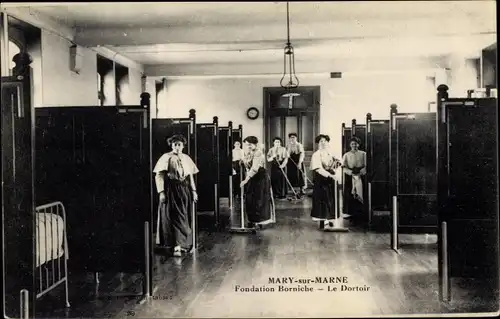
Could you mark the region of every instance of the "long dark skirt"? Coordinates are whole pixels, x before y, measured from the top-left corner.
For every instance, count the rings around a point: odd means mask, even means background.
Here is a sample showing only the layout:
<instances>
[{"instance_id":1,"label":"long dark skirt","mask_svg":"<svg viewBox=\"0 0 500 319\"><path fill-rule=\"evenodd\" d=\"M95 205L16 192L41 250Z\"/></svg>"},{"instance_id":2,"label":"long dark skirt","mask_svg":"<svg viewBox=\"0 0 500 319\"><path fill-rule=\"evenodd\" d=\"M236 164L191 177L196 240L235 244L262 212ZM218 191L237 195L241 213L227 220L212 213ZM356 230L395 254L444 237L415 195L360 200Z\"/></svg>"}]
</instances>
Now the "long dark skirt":
<instances>
[{"instance_id":1,"label":"long dark skirt","mask_svg":"<svg viewBox=\"0 0 500 319\"><path fill-rule=\"evenodd\" d=\"M274 160L271 165L271 186L272 184L273 195L278 198L282 198L286 197L287 190L287 186L284 175L284 171L279 167L282 163L283 162L280 163Z\"/></svg>"},{"instance_id":2,"label":"long dark skirt","mask_svg":"<svg viewBox=\"0 0 500 319\"><path fill-rule=\"evenodd\" d=\"M160 245L162 246L171 247L180 246L185 249L190 249L192 245L191 221L192 217L191 214L192 196L188 181L178 181L165 178L165 191L166 199L165 203L161 204L159 209L160 217Z\"/></svg>"},{"instance_id":3,"label":"long dark skirt","mask_svg":"<svg viewBox=\"0 0 500 319\"><path fill-rule=\"evenodd\" d=\"M344 213L350 215L352 219L359 220L363 218L364 214L364 204L362 203L352 195L352 176L345 174L344 177L344 194L345 198L344 209ZM366 201L367 199L365 188L363 187L363 201ZM361 181L362 179L363 186L365 185L365 177L361 175Z\"/></svg>"},{"instance_id":4,"label":"long dark skirt","mask_svg":"<svg viewBox=\"0 0 500 319\"><path fill-rule=\"evenodd\" d=\"M241 184L241 173L242 167L239 161L233 161L232 163L232 167L236 173L236 175L232 175L233 191L233 198L235 197L239 197L241 193L240 182Z\"/></svg>"},{"instance_id":5,"label":"long dark skirt","mask_svg":"<svg viewBox=\"0 0 500 319\"><path fill-rule=\"evenodd\" d=\"M251 178L245 186L245 209L248 217L248 221L252 223L258 223L271 219L271 205L272 201L271 196L271 185L269 176L264 168L260 168L256 175Z\"/></svg>"},{"instance_id":6,"label":"long dark skirt","mask_svg":"<svg viewBox=\"0 0 500 319\"><path fill-rule=\"evenodd\" d=\"M297 167L300 158L300 154L290 154L290 159L287 164L287 175L290 182L293 187L304 187L305 185L304 177L302 173ZM303 172L305 172L305 168L303 162L300 168Z\"/></svg>"},{"instance_id":7,"label":"long dark skirt","mask_svg":"<svg viewBox=\"0 0 500 319\"><path fill-rule=\"evenodd\" d=\"M336 181L333 179L324 177L316 172L313 172L313 181L312 206L311 217L322 219L327 219L331 220L336 218L335 213L335 201L336 197L335 190L335 185Z\"/></svg>"}]
</instances>

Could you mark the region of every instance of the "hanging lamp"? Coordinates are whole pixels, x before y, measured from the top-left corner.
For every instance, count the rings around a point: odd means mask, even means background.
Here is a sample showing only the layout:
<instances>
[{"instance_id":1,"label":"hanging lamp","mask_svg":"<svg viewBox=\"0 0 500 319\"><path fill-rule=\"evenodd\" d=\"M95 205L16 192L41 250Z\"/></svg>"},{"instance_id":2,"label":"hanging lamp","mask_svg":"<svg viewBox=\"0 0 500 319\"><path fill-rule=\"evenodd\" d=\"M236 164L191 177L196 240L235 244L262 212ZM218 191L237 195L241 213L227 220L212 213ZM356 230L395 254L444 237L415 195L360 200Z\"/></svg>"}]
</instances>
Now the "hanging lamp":
<instances>
[{"instance_id":1,"label":"hanging lamp","mask_svg":"<svg viewBox=\"0 0 500 319\"><path fill-rule=\"evenodd\" d=\"M299 87L299 80L295 73L295 62L294 49L291 43L290 38L290 29L289 6L289 2L287 2L287 42L284 48L284 68L283 75L280 82L281 87L290 91Z\"/></svg>"},{"instance_id":2,"label":"hanging lamp","mask_svg":"<svg viewBox=\"0 0 500 319\"><path fill-rule=\"evenodd\" d=\"M281 96L288 98L288 108L291 109L293 108L293 98L301 95L291 90L298 88L300 82L298 78L295 73L295 62L294 49L291 43L290 38L290 29L289 6L289 2L287 2L287 42L284 48L284 66L283 75L280 82L281 87L287 90L287 92Z\"/></svg>"}]
</instances>

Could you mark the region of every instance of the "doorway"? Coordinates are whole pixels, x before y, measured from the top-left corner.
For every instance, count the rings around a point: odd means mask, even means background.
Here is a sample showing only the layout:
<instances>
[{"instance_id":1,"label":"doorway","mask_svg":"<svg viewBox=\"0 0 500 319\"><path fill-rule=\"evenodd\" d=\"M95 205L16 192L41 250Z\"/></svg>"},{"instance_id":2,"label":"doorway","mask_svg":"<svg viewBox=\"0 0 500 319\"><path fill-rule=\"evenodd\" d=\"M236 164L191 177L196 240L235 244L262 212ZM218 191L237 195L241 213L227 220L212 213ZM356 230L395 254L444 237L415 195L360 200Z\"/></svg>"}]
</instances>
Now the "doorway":
<instances>
[{"instance_id":1,"label":"doorway","mask_svg":"<svg viewBox=\"0 0 500 319\"><path fill-rule=\"evenodd\" d=\"M286 145L289 133L296 133L298 136L298 141L303 144L305 152L305 157L304 162L309 179L312 179L309 169L310 161L312 155L316 148L314 140L319 133L320 101L320 86L309 86L296 89L292 92L300 95L292 97L282 96L288 92L280 87L264 87L264 106L263 110L264 120L264 139L267 151L271 147L273 138L280 137Z\"/></svg>"}]
</instances>

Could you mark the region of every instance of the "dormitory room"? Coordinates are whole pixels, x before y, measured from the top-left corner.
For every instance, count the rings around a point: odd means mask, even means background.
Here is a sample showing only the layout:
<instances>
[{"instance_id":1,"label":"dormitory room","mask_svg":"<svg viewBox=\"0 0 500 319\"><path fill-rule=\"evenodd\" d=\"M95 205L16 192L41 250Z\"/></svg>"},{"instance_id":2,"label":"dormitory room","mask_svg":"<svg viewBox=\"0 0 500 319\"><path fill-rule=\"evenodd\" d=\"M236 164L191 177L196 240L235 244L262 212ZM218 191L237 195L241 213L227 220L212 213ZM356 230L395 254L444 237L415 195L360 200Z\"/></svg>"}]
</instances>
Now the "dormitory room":
<instances>
[{"instance_id":1,"label":"dormitory room","mask_svg":"<svg viewBox=\"0 0 500 319\"><path fill-rule=\"evenodd\" d=\"M497 67L497 31L496 0L469 1L420 1L90 2L2 2L0 20L2 139L2 306L4 318L292 318L499 316L499 225Z\"/></svg>"}]
</instances>

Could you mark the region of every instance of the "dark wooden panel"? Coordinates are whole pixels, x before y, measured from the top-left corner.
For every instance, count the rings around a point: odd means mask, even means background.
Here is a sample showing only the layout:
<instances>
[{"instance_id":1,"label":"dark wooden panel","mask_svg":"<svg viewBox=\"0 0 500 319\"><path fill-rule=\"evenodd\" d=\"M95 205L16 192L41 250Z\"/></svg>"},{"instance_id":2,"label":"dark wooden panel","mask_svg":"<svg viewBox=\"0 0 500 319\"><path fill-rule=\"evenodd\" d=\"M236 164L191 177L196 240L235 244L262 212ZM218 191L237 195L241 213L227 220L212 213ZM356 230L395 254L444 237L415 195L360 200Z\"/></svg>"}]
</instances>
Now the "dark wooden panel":
<instances>
[{"instance_id":1,"label":"dark wooden panel","mask_svg":"<svg viewBox=\"0 0 500 319\"><path fill-rule=\"evenodd\" d=\"M217 184L218 149L216 149L216 141L217 137L216 132L217 127L212 124L197 124L198 159L198 167L200 171L198 175L198 187L201 191L199 195L198 207L198 211L207 211L211 212L215 211L216 199L216 192L215 188Z\"/></svg>"},{"instance_id":2,"label":"dark wooden panel","mask_svg":"<svg viewBox=\"0 0 500 319\"><path fill-rule=\"evenodd\" d=\"M94 193L94 184L92 180L92 172L87 171L84 164L84 117L72 108L37 108L35 112L36 116L36 126L35 130L36 142L36 205L41 205L56 201L62 202L66 210L68 245L80 252L69 260L70 269L75 269L85 270L95 258L92 252L94 239L92 227L93 214L95 204Z\"/></svg>"},{"instance_id":3,"label":"dark wooden panel","mask_svg":"<svg viewBox=\"0 0 500 319\"><path fill-rule=\"evenodd\" d=\"M345 128L345 124L342 124L342 133L341 137L342 145L342 155L349 151L350 147L349 146L349 140L351 139L352 135L352 128L346 127ZM342 190L344 200L343 209L343 213L346 214L348 213L348 200L349 196L347 187L344 186ZM347 174L343 174L343 184L345 185L346 182L349 177Z\"/></svg>"},{"instance_id":4,"label":"dark wooden panel","mask_svg":"<svg viewBox=\"0 0 500 319\"><path fill-rule=\"evenodd\" d=\"M232 165L231 161L233 144L232 146L232 132L230 135L230 129L227 127L219 127L219 132L218 136L219 140L219 156L220 188L220 197L229 197L229 179L232 175Z\"/></svg>"},{"instance_id":5,"label":"dark wooden panel","mask_svg":"<svg viewBox=\"0 0 500 319\"><path fill-rule=\"evenodd\" d=\"M371 123L370 131L370 140L366 143L370 143L371 154L370 155L370 162L368 163L371 167L371 173L370 180L373 182L389 182L389 122L381 124L375 124Z\"/></svg>"},{"instance_id":6,"label":"dark wooden panel","mask_svg":"<svg viewBox=\"0 0 500 319\"><path fill-rule=\"evenodd\" d=\"M345 128L343 129L342 142L342 154L344 154L348 151L350 150L349 143L350 138L351 140L352 129L350 128Z\"/></svg>"},{"instance_id":7,"label":"dark wooden panel","mask_svg":"<svg viewBox=\"0 0 500 319\"><path fill-rule=\"evenodd\" d=\"M449 178L448 182L449 188L449 205L455 208L453 218L478 218L494 219L496 212L497 177L496 156L497 148L493 147L496 143L496 110L492 107L479 109L473 108L452 108L448 110L448 155L450 160L448 164Z\"/></svg>"},{"instance_id":8,"label":"dark wooden panel","mask_svg":"<svg viewBox=\"0 0 500 319\"><path fill-rule=\"evenodd\" d=\"M353 132L353 136L359 138L360 142L359 150L366 151L366 126L364 125L356 125L355 130L355 132Z\"/></svg>"},{"instance_id":9,"label":"dark wooden panel","mask_svg":"<svg viewBox=\"0 0 500 319\"><path fill-rule=\"evenodd\" d=\"M367 157L367 164L368 180L371 184L371 200L372 210L377 210L386 211L390 209L390 203L391 199L390 192L389 155L389 121L378 121L374 123L370 122L370 131L366 135L367 139L366 143Z\"/></svg>"},{"instance_id":10,"label":"dark wooden panel","mask_svg":"<svg viewBox=\"0 0 500 319\"><path fill-rule=\"evenodd\" d=\"M372 210L377 211L390 211L390 199L391 201L390 192L390 187L389 182L385 182L371 181L371 200Z\"/></svg>"},{"instance_id":11,"label":"dark wooden panel","mask_svg":"<svg viewBox=\"0 0 500 319\"><path fill-rule=\"evenodd\" d=\"M85 114L85 161L88 174L94 173L95 197L94 218L90 225L93 233L96 252L95 269L101 271L141 272L144 270L144 222L150 220L149 165L149 158L145 154L150 141L144 137L149 136L148 129L143 127L143 113L123 113L116 114L115 110L106 114L99 114L100 121L93 120L94 114Z\"/></svg>"},{"instance_id":12,"label":"dark wooden panel","mask_svg":"<svg viewBox=\"0 0 500 319\"><path fill-rule=\"evenodd\" d=\"M5 299L4 310L6 315L13 318L20 317L19 297L21 290L25 289L30 292L31 304L34 298L31 294L34 290L35 285L34 280L34 211L33 190L32 129L30 77L18 81L16 78L2 78L1 85L2 129L2 228L3 233L2 250L3 283L5 291ZM31 318L34 307L30 305L29 315Z\"/></svg>"},{"instance_id":13,"label":"dark wooden panel","mask_svg":"<svg viewBox=\"0 0 500 319\"><path fill-rule=\"evenodd\" d=\"M77 158L77 149L81 152L81 139L77 144L75 130L75 118L73 114L65 113L61 112L58 116L53 116L42 109L37 109L35 122L36 168L36 204L41 205L56 201L61 201L65 206L69 205L68 200L72 200L70 193L76 193L70 189L75 184L79 184L72 180L65 177L73 175L74 179L78 178L75 169ZM82 154L78 154L79 161Z\"/></svg>"},{"instance_id":14,"label":"dark wooden panel","mask_svg":"<svg viewBox=\"0 0 500 319\"><path fill-rule=\"evenodd\" d=\"M398 222L399 226L408 227L433 226L437 226L437 195L423 196L412 196L398 195Z\"/></svg>"},{"instance_id":15,"label":"dark wooden panel","mask_svg":"<svg viewBox=\"0 0 500 319\"><path fill-rule=\"evenodd\" d=\"M449 241L448 250L450 270L451 277L465 277L476 278L487 281L497 280L499 267L498 258L498 236L497 231L498 223L495 225L493 220L477 220L453 219L448 222L448 237Z\"/></svg>"},{"instance_id":16,"label":"dark wooden panel","mask_svg":"<svg viewBox=\"0 0 500 319\"><path fill-rule=\"evenodd\" d=\"M239 141L242 145L243 136L242 135L242 131L239 129L233 129L232 135L233 147L231 148L234 148L234 143L235 141Z\"/></svg>"},{"instance_id":17,"label":"dark wooden panel","mask_svg":"<svg viewBox=\"0 0 500 319\"><path fill-rule=\"evenodd\" d=\"M499 277L498 271L499 235L498 204L498 161L497 157L498 143L496 134L498 122L497 100L489 98L481 99L444 99L440 106L438 119L439 189L440 206L439 215L441 230L440 243L443 243L446 235L446 251L440 246L439 255L440 273L441 279L446 271L449 277L475 278L486 287L498 287ZM443 223L446 223L447 234L443 232ZM444 263L444 256L448 256L448 262ZM442 281L441 285L449 285L450 284Z\"/></svg>"},{"instance_id":18,"label":"dark wooden panel","mask_svg":"<svg viewBox=\"0 0 500 319\"><path fill-rule=\"evenodd\" d=\"M149 127L143 124L148 122L147 113L137 106L135 112L123 113L114 108L80 108L63 107L59 108L40 108L36 110L37 118L37 173L37 186L42 194L37 198L39 203L55 200L61 201L66 206L68 239L69 245L79 252L70 259L71 270L94 271L103 271L140 272L144 271L144 221L151 221L149 155Z\"/></svg>"},{"instance_id":19,"label":"dark wooden panel","mask_svg":"<svg viewBox=\"0 0 500 319\"><path fill-rule=\"evenodd\" d=\"M434 233L438 223L437 214L436 133L436 113L430 113L392 114L391 127L391 160L390 164L391 172L391 194L397 196L398 227L398 233L428 233L430 228Z\"/></svg>"},{"instance_id":20,"label":"dark wooden panel","mask_svg":"<svg viewBox=\"0 0 500 319\"><path fill-rule=\"evenodd\" d=\"M436 159L436 136L435 119L429 117L420 119L397 119L397 166L398 170L397 175L397 195L406 194L419 195L436 194L437 190Z\"/></svg>"}]
</instances>

